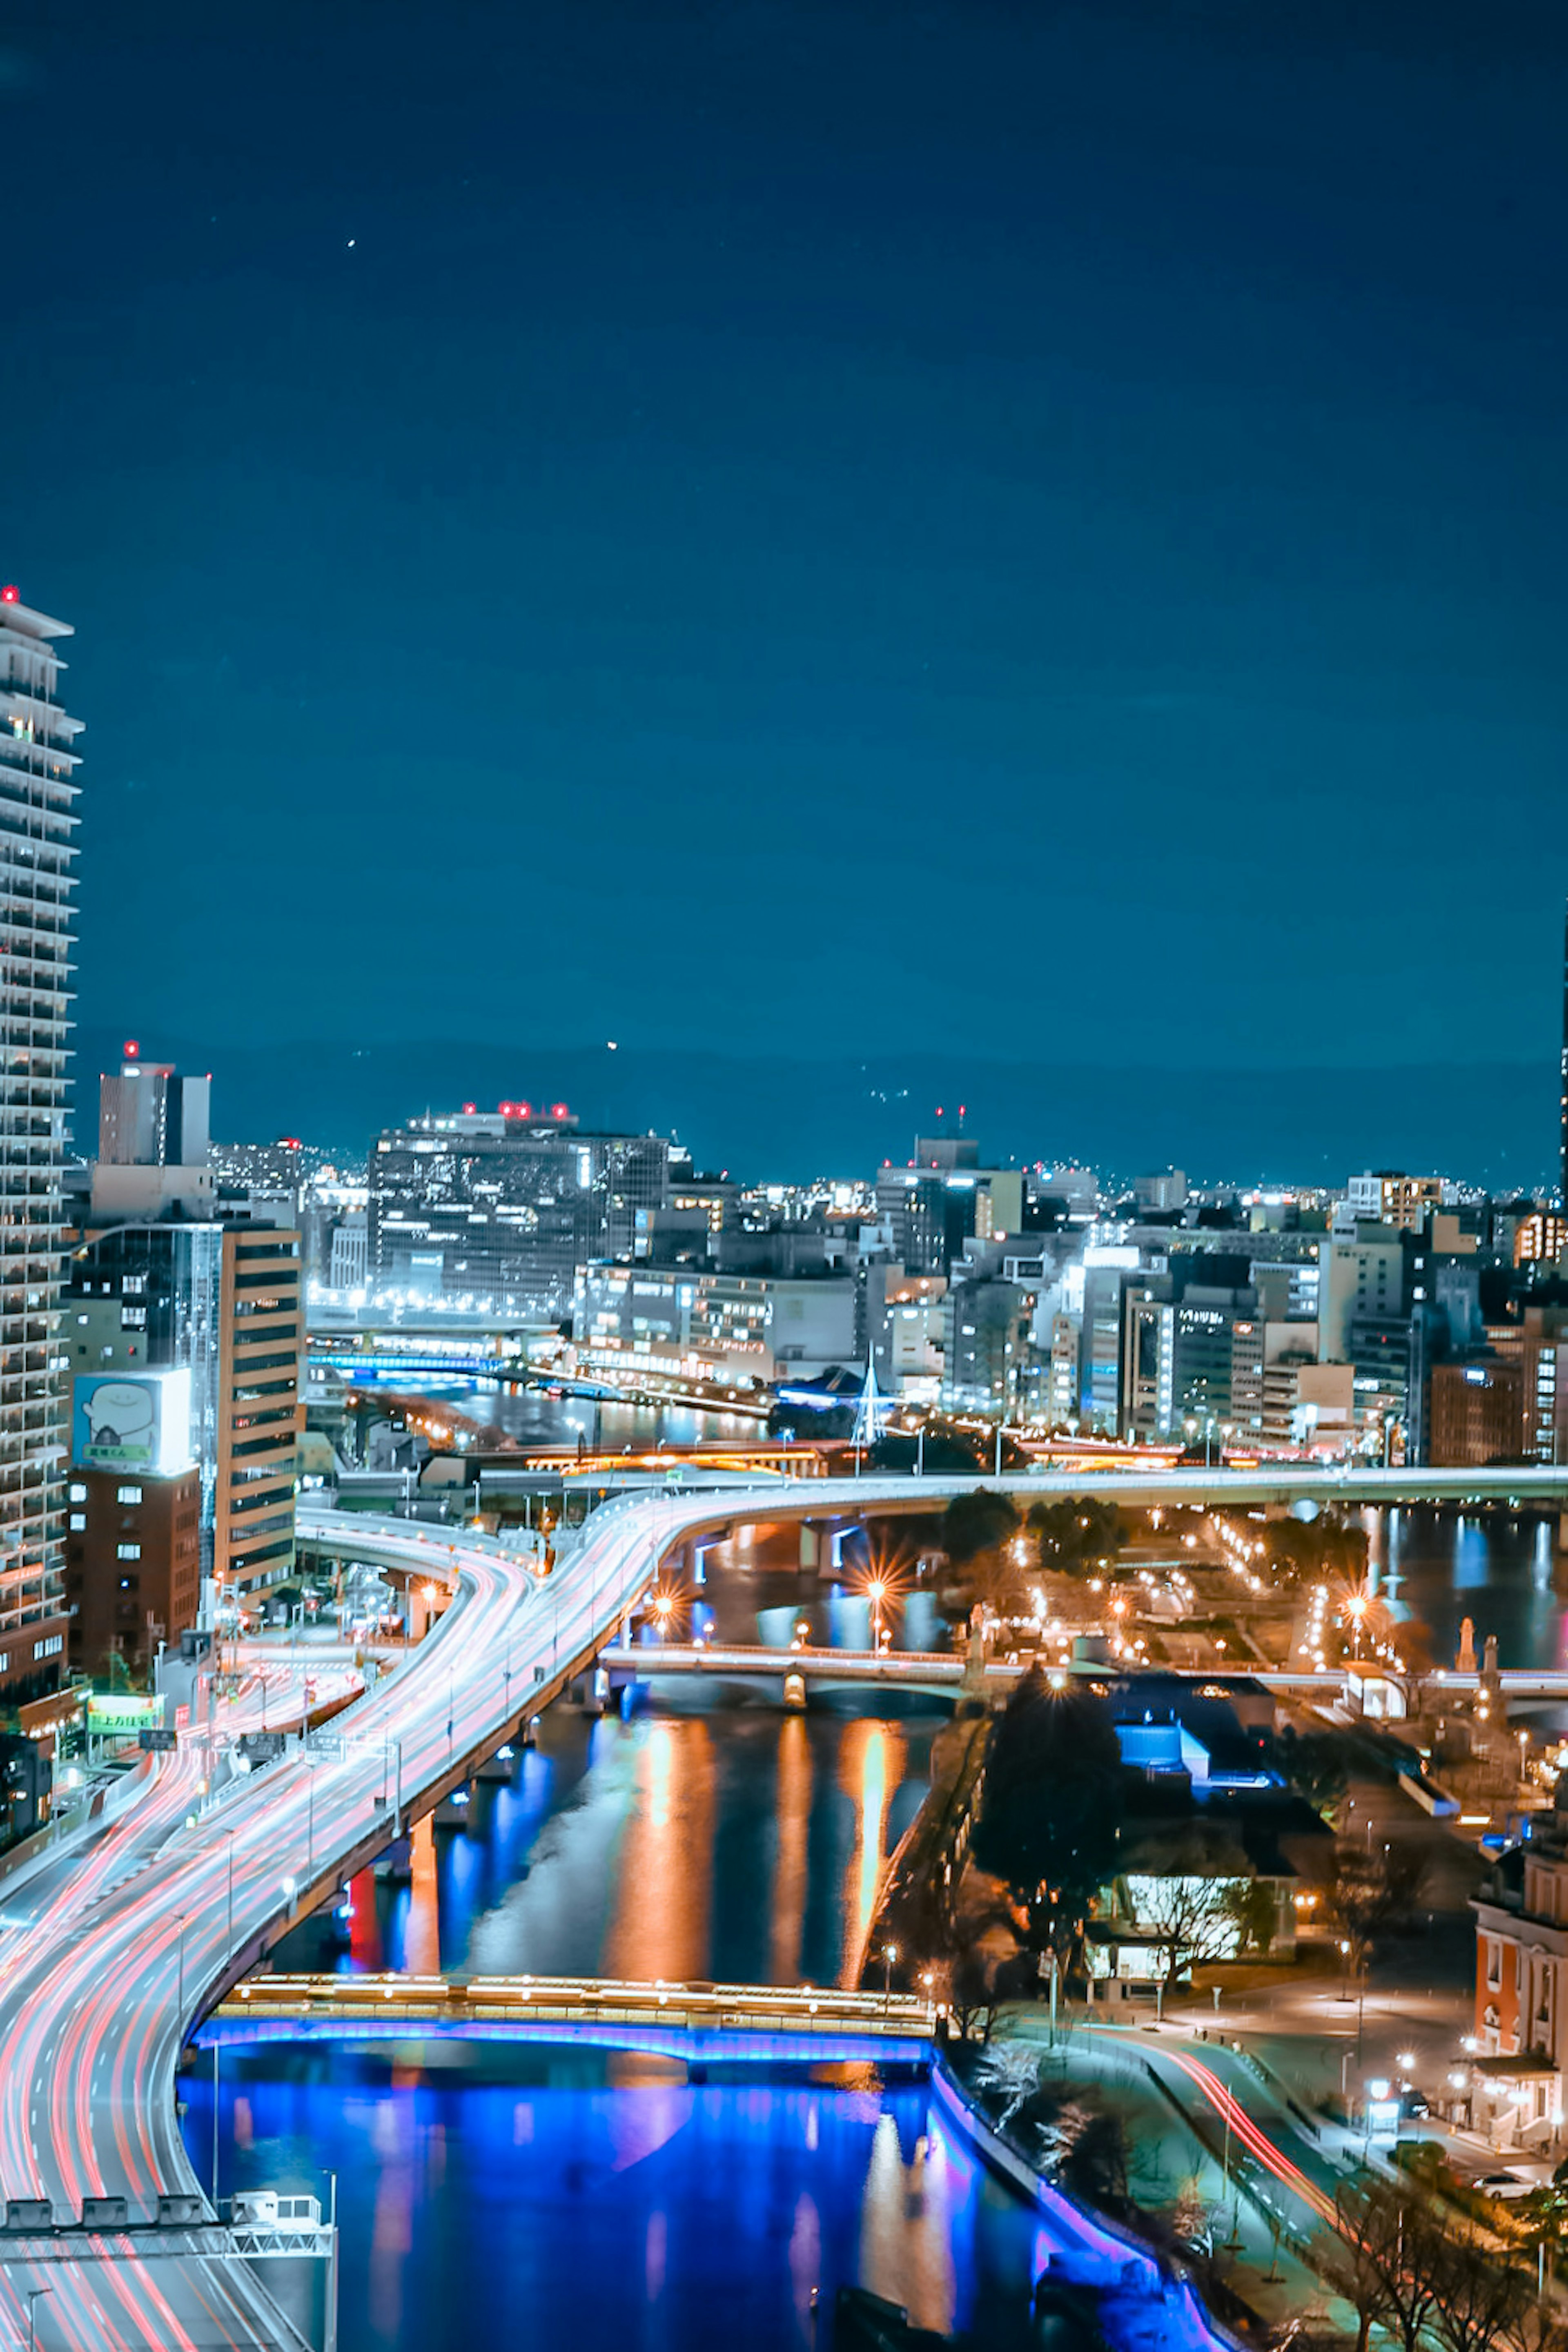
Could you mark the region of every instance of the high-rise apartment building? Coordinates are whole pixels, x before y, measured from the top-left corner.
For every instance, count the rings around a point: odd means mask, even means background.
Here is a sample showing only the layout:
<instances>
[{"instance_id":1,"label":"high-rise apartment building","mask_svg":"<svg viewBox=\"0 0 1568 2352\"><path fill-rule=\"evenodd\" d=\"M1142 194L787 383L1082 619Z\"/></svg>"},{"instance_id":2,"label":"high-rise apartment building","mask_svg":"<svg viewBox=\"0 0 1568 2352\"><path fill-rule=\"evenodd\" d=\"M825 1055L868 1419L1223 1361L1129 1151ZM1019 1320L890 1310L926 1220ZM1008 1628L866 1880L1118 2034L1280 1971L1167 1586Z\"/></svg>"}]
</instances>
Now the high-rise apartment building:
<instances>
[{"instance_id":1,"label":"high-rise apartment building","mask_svg":"<svg viewBox=\"0 0 1568 2352\"><path fill-rule=\"evenodd\" d=\"M78 722L61 706L59 643L72 629L22 603L15 587L0 587L0 866L4 894L4 930L0 934L0 1691L10 1700L58 1682L66 1646L63 1545L64 1414L58 1368L58 1301L62 1244L61 1171L64 1139L72 909Z\"/></svg>"}]
</instances>

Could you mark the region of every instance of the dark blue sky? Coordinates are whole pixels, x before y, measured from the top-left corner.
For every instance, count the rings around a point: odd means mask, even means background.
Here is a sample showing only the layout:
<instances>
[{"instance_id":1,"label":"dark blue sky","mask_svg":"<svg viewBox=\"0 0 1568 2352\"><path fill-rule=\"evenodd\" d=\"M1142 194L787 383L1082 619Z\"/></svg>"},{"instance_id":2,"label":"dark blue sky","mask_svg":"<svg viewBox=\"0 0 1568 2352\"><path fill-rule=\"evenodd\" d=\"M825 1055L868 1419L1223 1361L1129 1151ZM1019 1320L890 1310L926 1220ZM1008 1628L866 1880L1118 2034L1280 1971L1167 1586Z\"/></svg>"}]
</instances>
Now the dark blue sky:
<instances>
[{"instance_id":1,"label":"dark blue sky","mask_svg":"<svg viewBox=\"0 0 1568 2352\"><path fill-rule=\"evenodd\" d=\"M0 125L10 238L0 574L79 626L72 684L88 735L81 1011L89 1023L231 1045L414 1038L952 1054L1218 1066L1552 1057L1568 862L1563 570L1568 537L1568 23L1560 5L912 0L322 0L135 6L48 0L0 15Z\"/></svg>"}]
</instances>

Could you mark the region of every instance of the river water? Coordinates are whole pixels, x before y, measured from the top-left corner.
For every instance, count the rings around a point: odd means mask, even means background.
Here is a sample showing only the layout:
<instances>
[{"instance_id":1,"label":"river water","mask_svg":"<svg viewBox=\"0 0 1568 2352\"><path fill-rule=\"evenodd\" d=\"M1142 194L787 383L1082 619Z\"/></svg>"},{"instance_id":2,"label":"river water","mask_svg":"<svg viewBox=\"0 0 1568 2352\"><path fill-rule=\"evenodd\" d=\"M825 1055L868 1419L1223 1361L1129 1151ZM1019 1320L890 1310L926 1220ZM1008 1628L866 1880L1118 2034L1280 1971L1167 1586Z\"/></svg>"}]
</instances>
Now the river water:
<instances>
[{"instance_id":1,"label":"river water","mask_svg":"<svg viewBox=\"0 0 1568 2352\"><path fill-rule=\"evenodd\" d=\"M223 2053L221 2191L257 2184L329 2197L326 2175L336 2173L342 2242L341 2352L470 2352L470 2347L526 2343L584 2352L827 2352L836 2287L857 2282L905 2305L918 2322L1006 2352L1042 2343L1028 2316L1030 2284L1052 2256L1037 2216L988 2176L935 2114L927 2084L882 2082L868 2069L738 2073L695 2085L675 2062L549 2047L431 2044L371 2051L327 2044ZM188 2085L187 2138L204 2180L210 2171L211 2084L199 2074ZM320 2287L275 2265L268 2281L302 2319ZM1072 2325L1048 2340L1087 2347L1093 2336Z\"/></svg>"},{"instance_id":2,"label":"river water","mask_svg":"<svg viewBox=\"0 0 1568 2352\"><path fill-rule=\"evenodd\" d=\"M1367 1512L1371 1577L1400 1614L1407 1613L1427 1626L1434 1664L1453 1664L1464 1617L1471 1618L1478 1654L1487 1634L1498 1636L1500 1661L1504 1667L1568 1668L1568 1556L1556 1549L1557 1514L1511 1514L1499 1508L1471 1513L1405 1508Z\"/></svg>"}]
</instances>

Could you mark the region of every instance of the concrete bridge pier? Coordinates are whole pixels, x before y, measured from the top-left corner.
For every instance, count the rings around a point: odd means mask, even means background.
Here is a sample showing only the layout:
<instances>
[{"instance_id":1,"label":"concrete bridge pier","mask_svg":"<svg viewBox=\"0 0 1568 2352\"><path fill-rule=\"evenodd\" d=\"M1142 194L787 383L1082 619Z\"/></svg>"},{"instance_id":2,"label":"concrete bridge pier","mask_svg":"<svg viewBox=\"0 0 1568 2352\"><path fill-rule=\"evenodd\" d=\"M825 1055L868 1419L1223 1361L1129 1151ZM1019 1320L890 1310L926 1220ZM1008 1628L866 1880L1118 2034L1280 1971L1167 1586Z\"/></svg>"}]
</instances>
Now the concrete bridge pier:
<instances>
[{"instance_id":1,"label":"concrete bridge pier","mask_svg":"<svg viewBox=\"0 0 1568 2352\"><path fill-rule=\"evenodd\" d=\"M798 1557L800 1570L805 1572L816 1572L819 1565L820 1541L819 1530L814 1522L803 1517L798 1524L799 1545Z\"/></svg>"}]
</instances>

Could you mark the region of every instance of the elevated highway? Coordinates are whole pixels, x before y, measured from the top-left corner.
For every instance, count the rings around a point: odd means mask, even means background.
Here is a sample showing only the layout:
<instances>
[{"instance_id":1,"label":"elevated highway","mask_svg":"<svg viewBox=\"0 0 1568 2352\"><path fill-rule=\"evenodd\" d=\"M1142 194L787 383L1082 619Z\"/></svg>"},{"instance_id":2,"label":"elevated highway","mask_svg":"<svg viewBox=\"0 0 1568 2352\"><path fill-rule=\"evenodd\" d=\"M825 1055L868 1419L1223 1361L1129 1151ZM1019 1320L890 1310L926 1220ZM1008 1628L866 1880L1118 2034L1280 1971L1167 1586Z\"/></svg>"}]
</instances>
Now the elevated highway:
<instances>
[{"instance_id":1,"label":"elevated highway","mask_svg":"<svg viewBox=\"0 0 1568 2352\"><path fill-rule=\"evenodd\" d=\"M397 1521L354 1527L354 1549L449 1586L454 1599L433 1633L368 1696L203 1813L193 1805L201 1744L188 1736L177 1754L181 1810L147 1822L127 1871L108 1867L64 1892L43 1933L0 1950L0 2188L11 2222L0 2242L0 2313L16 2341L25 2341L28 2292L48 2290L45 2342L87 2352L254 2347L298 2352L298 2337L207 2212L181 2143L174 2092L178 2055L193 2021L298 1918L395 1833L399 1801L423 1811L460 1780L535 1706L587 1660L651 1575L666 1509L652 1504L599 1513L593 1541L541 1590L527 1563L478 1537L449 1544Z\"/></svg>"}]
</instances>

